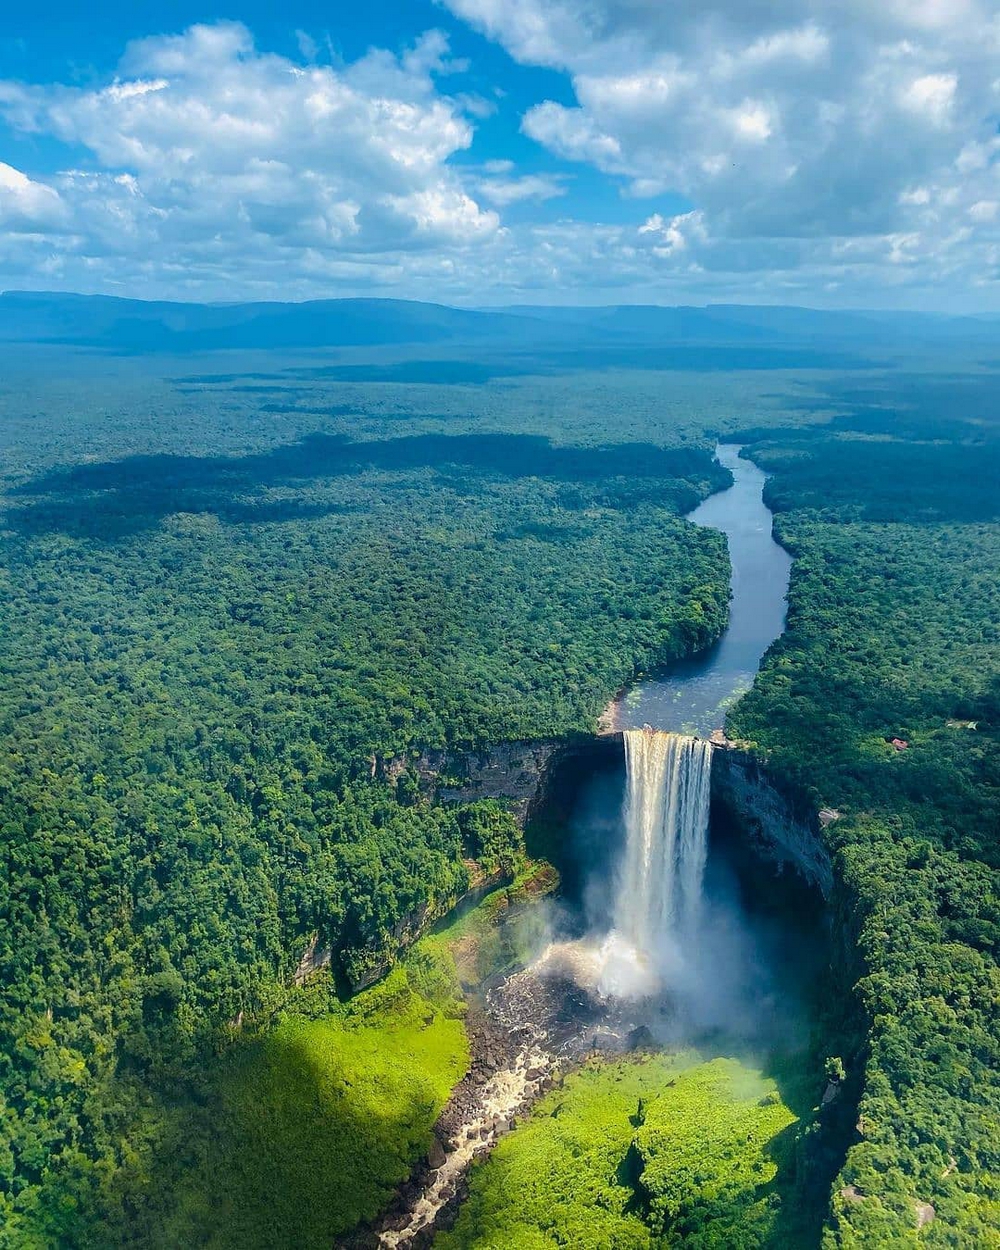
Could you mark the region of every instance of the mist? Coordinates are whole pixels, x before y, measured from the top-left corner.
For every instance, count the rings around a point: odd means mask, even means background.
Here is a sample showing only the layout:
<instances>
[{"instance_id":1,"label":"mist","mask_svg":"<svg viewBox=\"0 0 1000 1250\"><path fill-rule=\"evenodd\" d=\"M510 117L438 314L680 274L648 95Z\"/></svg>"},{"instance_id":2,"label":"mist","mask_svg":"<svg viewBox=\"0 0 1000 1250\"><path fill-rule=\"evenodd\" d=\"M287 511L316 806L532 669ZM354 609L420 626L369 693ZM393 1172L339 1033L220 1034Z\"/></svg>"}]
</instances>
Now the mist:
<instances>
[{"instance_id":1,"label":"mist","mask_svg":"<svg viewBox=\"0 0 1000 1250\"><path fill-rule=\"evenodd\" d=\"M623 878L627 855L625 762L618 766L595 771L580 784L566 830L567 875L572 884L560 904L547 909L543 930L535 930L540 967L552 975L565 975L602 1004L623 1028L645 1027L664 1046L718 1046L754 1052L803 1046L808 1038L809 1000L824 962L820 897L792 873L780 873L749 850L741 831L723 811L710 809L702 892L696 916L688 927L657 931L654 945L640 954L624 934L622 908L630 902Z\"/></svg>"}]
</instances>

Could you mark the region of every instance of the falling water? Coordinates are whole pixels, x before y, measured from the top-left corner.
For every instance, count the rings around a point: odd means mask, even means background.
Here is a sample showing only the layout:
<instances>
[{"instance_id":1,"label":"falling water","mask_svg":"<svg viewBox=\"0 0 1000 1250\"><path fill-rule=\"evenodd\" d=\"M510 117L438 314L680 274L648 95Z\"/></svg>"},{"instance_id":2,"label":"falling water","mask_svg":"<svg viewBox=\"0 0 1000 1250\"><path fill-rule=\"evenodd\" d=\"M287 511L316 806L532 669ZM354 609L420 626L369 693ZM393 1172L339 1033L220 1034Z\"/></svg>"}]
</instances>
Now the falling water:
<instances>
[{"instance_id":1,"label":"falling water","mask_svg":"<svg viewBox=\"0 0 1000 1250\"><path fill-rule=\"evenodd\" d=\"M624 808L626 843L612 914L613 928L603 939L551 943L533 967L539 972L563 974L605 999L636 1000L668 990L680 990L693 971L688 955L698 941L708 834L712 744L707 740L645 728L625 731L626 793Z\"/></svg>"},{"instance_id":2,"label":"falling water","mask_svg":"<svg viewBox=\"0 0 1000 1250\"><path fill-rule=\"evenodd\" d=\"M627 786L625 811L626 849L614 909L614 926L617 934L645 959L652 960L669 945L686 942L696 936L707 850L712 743L679 734L644 729L624 732Z\"/></svg>"}]
</instances>

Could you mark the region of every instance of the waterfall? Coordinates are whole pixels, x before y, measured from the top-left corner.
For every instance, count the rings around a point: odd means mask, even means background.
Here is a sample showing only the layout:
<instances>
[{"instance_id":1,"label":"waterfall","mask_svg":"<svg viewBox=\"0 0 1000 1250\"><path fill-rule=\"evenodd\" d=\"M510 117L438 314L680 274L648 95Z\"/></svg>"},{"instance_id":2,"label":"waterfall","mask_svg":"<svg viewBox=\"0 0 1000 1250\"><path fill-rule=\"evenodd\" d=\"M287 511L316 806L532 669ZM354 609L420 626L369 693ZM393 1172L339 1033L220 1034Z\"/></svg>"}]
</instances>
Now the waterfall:
<instances>
[{"instance_id":1,"label":"waterfall","mask_svg":"<svg viewBox=\"0 0 1000 1250\"><path fill-rule=\"evenodd\" d=\"M646 729L624 731L626 762L626 794L625 807L626 849L613 913L615 932L641 957L655 964L662 951L696 937L707 851L712 745L707 740Z\"/></svg>"},{"instance_id":2,"label":"waterfall","mask_svg":"<svg viewBox=\"0 0 1000 1250\"><path fill-rule=\"evenodd\" d=\"M708 834L712 745L704 739L646 729L624 731L626 763L626 794L624 808L626 843L612 913L613 928L601 939L551 943L533 967L540 972L559 972L606 999L631 1000L644 999L668 989L678 991L690 986L696 963L690 957L701 937L700 916Z\"/></svg>"}]
</instances>

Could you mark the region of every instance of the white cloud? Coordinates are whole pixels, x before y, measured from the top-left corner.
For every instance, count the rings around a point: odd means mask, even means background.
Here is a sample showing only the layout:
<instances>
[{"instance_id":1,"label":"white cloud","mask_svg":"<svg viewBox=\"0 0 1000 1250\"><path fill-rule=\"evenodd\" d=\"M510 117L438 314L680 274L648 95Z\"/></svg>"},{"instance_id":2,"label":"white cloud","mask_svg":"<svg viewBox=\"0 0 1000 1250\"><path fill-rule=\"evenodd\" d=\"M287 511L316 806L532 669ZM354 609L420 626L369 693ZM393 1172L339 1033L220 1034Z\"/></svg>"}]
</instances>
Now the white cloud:
<instances>
[{"instance_id":1,"label":"white cloud","mask_svg":"<svg viewBox=\"0 0 1000 1250\"><path fill-rule=\"evenodd\" d=\"M687 250L689 237L702 241L706 238L703 221L699 213L693 212L674 216L665 220L661 214L655 214L648 218L638 229L639 237L648 236L652 241L652 250L654 255L661 260L674 257L679 253Z\"/></svg>"},{"instance_id":2,"label":"white cloud","mask_svg":"<svg viewBox=\"0 0 1000 1250\"><path fill-rule=\"evenodd\" d=\"M817 283L831 258L866 257L854 278L876 284L905 265L929 291L944 271L957 292L961 274L994 273L999 223L983 205L998 201L1000 84L994 71L1000 49L1000 17L992 0L891 0L882 6L854 0L835 5L815 0L673 0L443 0L451 10L503 44L516 59L568 73L577 103L538 102L524 115L523 131L559 157L587 163L624 182L631 196L679 193L701 214L705 238L684 248L708 268L721 263L745 266L738 252L815 270Z\"/></svg>"},{"instance_id":3,"label":"white cloud","mask_svg":"<svg viewBox=\"0 0 1000 1250\"><path fill-rule=\"evenodd\" d=\"M568 192L563 180L555 176L529 174L518 177L506 177L498 176L480 179L477 184L477 192L495 206L504 207L513 203L526 200L543 201L563 196ZM487 172L499 175L510 173L509 168L496 168L509 165L509 162L487 162Z\"/></svg>"},{"instance_id":4,"label":"white cloud","mask_svg":"<svg viewBox=\"0 0 1000 1250\"><path fill-rule=\"evenodd\" d=\"M800 27L776 31L755 40L737 54L736 63L766 65L785 60L795 60L811 65L827 57L830 49L830 38L824 30L812 21Z\"/></svg>"},{"instance_id":5,"label":"white cloud","mask_svg":"<svg viewBox=\"0 0 1000 1250\"><path fill-rule=\"evenodd\" d=\"M64 272L119 274L125 266L146 265L185 274L192 288L218 291L220 270L253 275L282 266L290 280L298 272L304 279L330 251L366 258L371 266L398 266L400 252L432 247L461 249L494 235L500 224L495 210L480 207L448 160L471 143L472 126L458 105L436 89L435 75L450 72L447 41L436 31L424 36L399 58L377 50L343 68L298 63L256 51L249 31L234 22L193 28L181 35L143 39L127 47L115 79L105 87L32 86L0 81L0 113L21 132L49 135L91 153L91 165L47 178L44 186L4 166L0 178L0 221L46 226L70 220L73 234L51 241Z\"/></svg>"},{"instance_id":6,"label":"white cloud","mask_svg":"<svg viewBox=\"0 0 1000 1250\"><path fill-rule=\"evenodd\" d=\"M915 113L924 115L940 125L946 120L953 103L958 83L957 76L953 73L935 73L921 76L906 85L902 93L902 101L905 107Z\"/></svg>"},{"instance_id":7,"label":"white cloud","mask_svg":"<svg viewBox=\"0 0 1000 1250\"><path fill-rule=\"evenodd\" d=\"M900 203L905 205L920 206L930 203L931 195L927 187L915 187L917 188L908 189L900 193Z\"/></svg>"},{"instance_id":8,"label":"white cloud","mask_svg":"<svg viewBox=\"0 0 1000 1250\"><path fill-rule=\"evenodd\" d=\"M477 125L505 101L503 83L464 79L442 33L429 31L399 55L377 48L344 65L307 31L298 33L298 59L261 52L244 26L227 21L131 43L114 73L92 86L0 82L0 115L13 131L66 145L65 168L58 174L0 164L0 260L7 284L70 286L182 297L301 296L370 290L480 302L539 292L640 299L771 298L860 302L889 295L934 306L982 290L1000 274L999 21L993 0L850 0L547 0L441 0L454 12L506 46L515 58L567 74L575 100L537 99L520 118L523 133L557 158L589 166L612 179L625 199L613 222L597 222L586 182L555 169L522 168L503 150L467 158ZM532 205L559 198L559 221L531 221ZM669 193L689 212L641 201Z\"/></svg>"},{"instance_id":9,"label":"white cloud","mask_svg":"<svg viewBox=\"0 0 1000 1250\"><path fill-rule=\"evenodd\" d=\"M65 208L57 191L45 184L33 181L22 172L7 164L0 162L0 226L13 231L38 230L61 225L65 219Z\"/></svg>"},{"instance_id":10,"label":"white cloud","mask_svg":"<svg viewBox=\"0 0 1000 1250\"><path fill-rule=\"evenodd\" d=\"M567 108L549 100L532 109L524 116L522 128L527 135L543 144L557 154L570 159L591 162L606 171L619 172L624 168L621 161L621 144L617 138L600 130L590 115L580 108Z\"/></svg>"},{"instance_id":11,"label":"white cloud","mask_svg":"<svg viewBox=\"0 0 1000 1250\"><path fill-rule=\"evenodd\" d=\"M769 138L773 132L770 115L767 109L759 103L748 100L731 113L733 129L740 138L756 142L761 142Z\"/></svg>"},{"instance_id":12,"label":"white cloud","mask_svg":"<svg viewBox=\"0 0 1000 1250\"><path fill-rule=\"evenodd\" d=\"M992 222L996 220L1000 209L1000 203L996 200L978 200L968 208L968 214L975 222Z\"/></svg>"}]
</instances>

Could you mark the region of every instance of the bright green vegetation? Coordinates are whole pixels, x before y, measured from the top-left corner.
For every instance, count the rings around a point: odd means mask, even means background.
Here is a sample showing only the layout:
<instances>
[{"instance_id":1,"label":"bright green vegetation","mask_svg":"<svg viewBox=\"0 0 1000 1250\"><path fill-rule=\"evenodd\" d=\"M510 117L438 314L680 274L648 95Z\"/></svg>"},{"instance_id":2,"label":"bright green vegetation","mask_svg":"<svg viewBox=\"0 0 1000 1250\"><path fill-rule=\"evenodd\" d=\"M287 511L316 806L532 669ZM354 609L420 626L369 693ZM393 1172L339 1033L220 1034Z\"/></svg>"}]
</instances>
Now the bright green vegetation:
<instances>
[{"instance_id":1,"label":"bright green vegetation","mask_svg":"<svg viewBox=\"0 0 1000 1250\"><path fill-rule=\"evenodd\" d=\"M448 400L457 417L420 416L448 387L386 392L295 377L276 387L171 384L135 362L65 373L59 356L44 380L14 370L4 404L5 525L0 581L5 678L0 695L0 787L4 864L0 887L0 1090L0 1243L103 1247L110 1229L144 1228L174 1190L156 1161L169 1109L209 1097L191 1079L233 1044L228 1023L241 1015L250 1032L282 1005L297 961L313 935L333 951L333 975L342 992L377 976L426 922L447 910L482 869L516 870L521 836L505 811L437 804L409 767L386 768L431 747L459 755L477 744L590 729L607 697L635 670L702 646L721 630L726 610L724 544L680 522L677 514L723 481L704 435L696 442L659 412L629 421L644 431L634 443L594 438L595 409L559 428L576 404L566 383L545 399L555 440L517 424L524 406L465 389ZM488 435L471 432L478 402ZM283 398L291 414L263 411Z\"/></svg>"},{"instance_id":2,"label":"bright green vegetation","mask_svg":"<svg viewBox=\"0 0 1000 1250\"><path fill-rule=\"evenodd\" d=\"M173 1091L178 1095L145 1122L151 1135L145 1150L130 1157L113 1180L129 1206L103 1235L110 1242L164 1248L179 1246L248 1247L295 1246L307 1250L327 1250L333 1238L376 1216L427 1149L434 1120L469 1062L461 984L463 971L479 980L515 957L507 948L519 932L510 912L556 884L550 869L528 863L513 882L426 934L382 981L345 1002L338 1001L327 972L314 973L304 988L289 991L277 1019L248 1037L238 1036Z\"/></svg>"},{"instance_id":3,"label":"bright green vegetation","mask_svg":"<svg viewBox=\"0 0 1000 1250\"><path fill-rule=\"evenodd\" d=\"M538 1104L530 1120L503 1141L487 1162L474 1170L469 1197L453 1230L435 1240L440 1250L539 1250L560 1245L582 1250L648 1250L662 1246L720 1247L797 1246L805 1244L796 1215L794 1142L797 1117L783 1100L775 1082L732 1058L700 1062L695 1054L680 1054L611 1061L583 1069Z\"/></svg>"},{"instance_id":4,"label":"bright green vegetation","mask_svg":"<svg viewBox=\"0 0 1000 1250\"><path fill-rule=\"evenodd\" d=\"M443 921L421 939L417 949L452 970L461 989L475 990L491 977L523 968L544 941L549 921L544 911L533 905L555 891L560 883L557 871L545 861L525 860L509 885L494 890L473 906L466 905L456 909Z\"/></svg>"},{"instance_id":5,"label":"bright green vegetation","mask_svg":"<svg viewBox=\"0 0 1000 1250\"><path fill-rule=\"evenodd\" d=\"M772 651L753 692L730 716L731 730L766 749L772 775L782 779L806 809L828 804L843 813L825 832L836 859L835 919L844 1057L859 1112L846 1137L847 1161L834 1187L830 1244L846 1246L1000 1246L1000 843L1000 553L997 425L984 423L982 407L970 407L967 420L916 418L915 437L938 436L934 445L844 434L781 435L753 446L753 457L776 474L768 488L782 539L794 554L788 631ZM868 425L891 424L881 408ZM888 741L896 736L910 745L899 752Z\"/></svg>"},{"instance_id":6,"label":"bright green vegetation","mask_svg":"<svg viewBox=\"0 0 1000 1250\"><path fill-rule=\"evenodd\" d=\"M469 1059L463 1023L410 985L405 970L398 967L376 991L365 991L350 1007L315 1020L290 1016L256 1042L236 1047L214 1066L205 1094L206 1105L175 1123L161 1147L161 1164L174 1175L176 1207L168 1206L167 1220L128 1229L129 1239L153 1246L206 1245L229 1247L292 1245L320 1250L329 1246L333 1237L376 1215L428 1146L432 1124Z\"/></svg>"},{"instance_id":7,"label":"bright green vegetation","mask_svg":"<svg viewBox=\"0 0 1000 1250\"><path fill-rule=\"evenodd\" d=\"M523 849L513 821L494 805L439 804L415 768L424 749L446 751L449 771L480 744L590 730L604 700L635 672L705 646L723 627L727 568L722 541L678 518L724 479L708 456L715 437L748 425L753 454L769 471L780 536L795 553L789 626L730 728L757 743L805 814L829 803L844 813L825 834L837 857L833 922L842 995L828 1022L829 1052L843 1055L847 1084L832 1114L847 1158L833 1191L832 1246L1000 1246L1000 932L997 449L994 375L957 358L930 372L725 374L718 348L701 375L633 372L578 373L570 353L547 378L449 356L452 385L425 384L441 367L396 357L227 355L207 361L85 358L25 347L6 360L0 418L3 503L0 738L0 1244L12 1250L162 1244L316 1244L375 1208L417 1155L464 1054L452 969L431 944L399 967L400 949L487 870L517 874ZM594 1200L576 1188L564 1218L616 1222L626 1236L687 1238L740 1217L758 1244L816 1245L819 1231L788 1223L811 1176L829 1174L830 1134L800 1133L793 1170L787 1145L819 1093L761 1104L695 1077L653 1094L644 1125L634 1125L640 1090L606 1121L596 1095L566 1158L550 1135L544 1163L569 1185L594 1150ZM468 981L515 956L509 938L463 932L455 954ZM312 937L332 949L332 990L290 991L295 966ZM560 1123L564 1112L515 1132L475 1181L486 1195L492 1170ZM389 968L385 982L347 1003L348 990ZM666 1059L621 1069L622 1086ZM933 1203L936 1218L917 1232L918 1204ZM605 1081L588 1071L558 1097Z\"/></svg>"}]
</instances>

